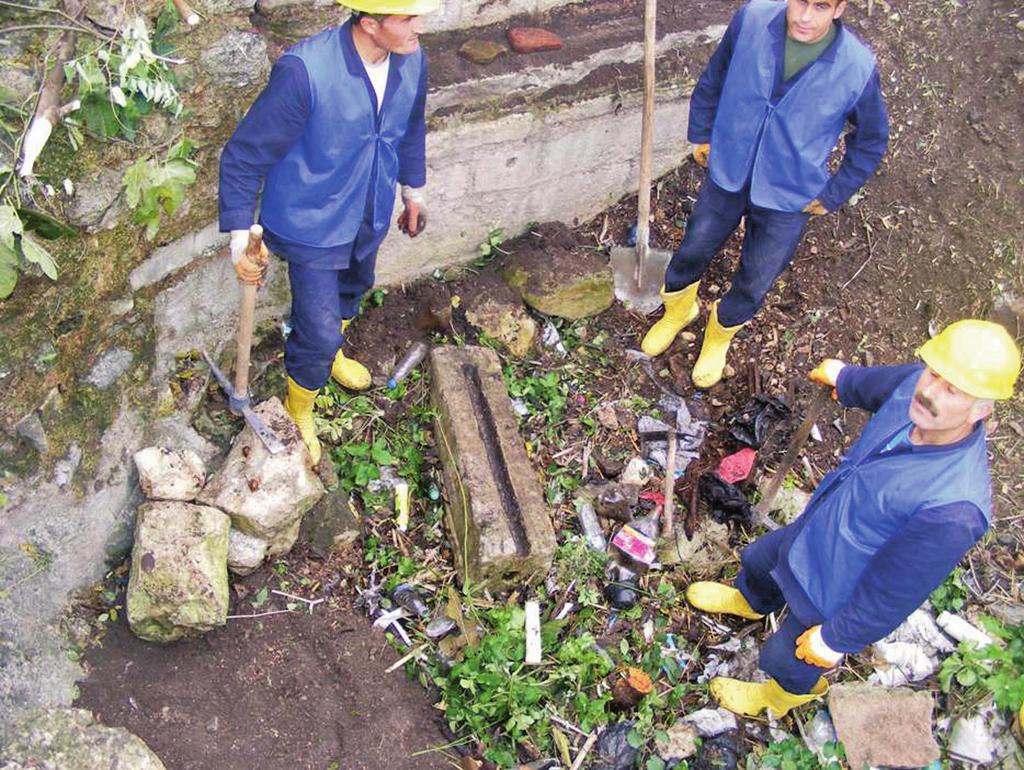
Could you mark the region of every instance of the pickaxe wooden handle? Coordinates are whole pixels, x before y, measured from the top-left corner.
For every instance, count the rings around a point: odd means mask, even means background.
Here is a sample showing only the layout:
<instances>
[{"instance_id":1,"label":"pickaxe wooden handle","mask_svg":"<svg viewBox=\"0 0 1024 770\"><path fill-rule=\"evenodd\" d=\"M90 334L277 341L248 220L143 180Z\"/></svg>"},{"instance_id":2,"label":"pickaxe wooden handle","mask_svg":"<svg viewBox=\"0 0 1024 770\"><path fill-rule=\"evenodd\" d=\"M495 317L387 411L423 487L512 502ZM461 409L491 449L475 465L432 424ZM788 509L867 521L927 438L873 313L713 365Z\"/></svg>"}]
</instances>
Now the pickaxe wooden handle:
<instances>
[{"instance_id":1,"label":"pickaxe wooden handle","mask_svg":"<svg viewBox=\"0 0 1024 770\"><path fill-rule=\"evenodd\" d=\"M237 339L236 367L234 385L235 394L237 399L247 399L250 363L250 356L253 331L256 296L259 284L254 283L243 283ZM262 248L263 232L262 226L255 224L250 227L249 238L245 254L250 261L262 268L268 261Z\"/></svg>"}]
</instances>

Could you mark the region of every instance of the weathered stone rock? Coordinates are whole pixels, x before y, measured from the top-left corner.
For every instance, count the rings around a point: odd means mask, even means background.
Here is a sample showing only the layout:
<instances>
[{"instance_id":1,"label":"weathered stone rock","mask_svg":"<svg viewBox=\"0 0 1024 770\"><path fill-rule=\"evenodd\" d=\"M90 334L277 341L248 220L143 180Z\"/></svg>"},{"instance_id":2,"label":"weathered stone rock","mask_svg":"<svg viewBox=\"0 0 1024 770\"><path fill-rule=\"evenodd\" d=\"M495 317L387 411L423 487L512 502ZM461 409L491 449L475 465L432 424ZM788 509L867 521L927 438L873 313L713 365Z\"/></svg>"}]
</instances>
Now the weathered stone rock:
<instances>
[{"instance_id":1,"label":"weathered stone rock","mask_svg":"<svg viewBox=\"0 0 1024 770\"><path fill-rule=\"evenodd\" d=\"M879 766L914 768L927 766L941 755L932 734L933 698L929 692L899 688L888 689L861 683L832 685L829 696L829 708L839 740L843 742L850 767Z\"/></svg>"},{"instance_id":2,"label":"weathered stone rock","mask_svg":"<svg viewBox=\"0 0 1024 770\"><path fill-rule=\"evenodd\" d=\"M335 0L256 0L255 6L258 13L272 20L276 21L300 15L303 9L310 8L330 7L335 5Z\"/></svg>"},{"instance_id":3,"label":"weathered stone rock","mask_svg":"<svg viewBox=\"0 0 1024 770\"><path fill-rule=\"evenodd\" d=\"M314 554L325 559L334 549L341 548L354 542L361 534L360 521L352 511L347 493L339 487L325 494L303 519L299 534L309 545Z\"/></svg>"},{"instance_id":4,"label":"weathered stone rock","mask_svg":"<svg viewBox=\"0 0 1024 770\"><path fill-rule=\"evenodd\" d=\"M554 533L537 479L526 455L514 412L503 382L500 360L490 348L435 347L431 353L432 399L436 411L435 428L444 469L448 505L446 521L454 546L457 569L462 580L495 587L542 579L550 568L555 545Z\"/></svg>"},{"instance_id":5,"label":"weathered stone rock","mask_svg":"<svg viewBox=\"0 0 1024 770\"><path fill-rule=\"evenodd\" d=\"M691 713L683 717L680 721L693 725L701 737L710 738L731 730L736 730L738 726L735 715L723 708L706 708Z\"/></svg>"},{"instance_id":6,"label":"weathered stone rock","mask_svg":"<svg viewBox=\"0 0 1024 770\"><path fill-rule=\"evenodd\" d=\"M75 195L67 212L68 221L83 228L88 232L112 229L127 210L127 205L124 199L122 182L123 168L108 168L101 171L94 177L84 179L77 183Z\"/></svg>"},{"instance_id":7,"label":"weathered stone rock","mask_svg":"<svg viewBox=\"0 0 1024 770\"><path fill-rule=\"evenodd\" d=\"M247 425L237 437L221 469L207 484L198 497L199 502L214 506L228 513L234 526L244 533L261 538L268 543L268 557L288 552L294 544L302 517L324 494L323 485L312 468L309 453L294 424L276 397L254 407L255 411L285 444L285 450L275 455L270 454L260 440Z\"/></svg>"},{"instance_id":8,"label":"weathered stone rock","mask_svg":"<svg viewBox=\"0 0 1024 770\"><path fill-rule=\"evenodd\" d=\"M551 32L542 28L530 27L513 27L508 30L507 35L510 46L514 52L521 54L558 50L562 48L562 42L558 36Z\"/></svg>"},{"instance_id":9,"label":"weathered stone rock","mask_svg":"<svg viewBox=\"0 0 1024 770\"><path fill-rule=\"evenodd\" d=\"M658 756L667 762L685 759L693 755L696 751L699 734L695 726L688 722L676 721L667 731L666 741L656 737L655 744Z\"/></svg>"},{"instance_id":10,"label":"weathered stone rock","mask_svg":"<svg viewBox=\"0 0 1024 770\"><path fill-rule=\"evenodd\" d=\"M256 570L263 562L267 554L268 546L267 542L260 538L240 532L240 531L232 527L229 534L227 560L228 568L234 573L241 576L247 575Z\"/></svg>"},{"instance_id":11,"label":"weathered stone rock","mask_svg":"<svg viewBox=\"0 0 1024 770\"><path fill-rule=\"evenodd\" d=\"M197 0L197 8L208 14L214 15L231 14L250 14L256 4L255 0Z\"/></svg>"},{"instance_id":12,"label":"weathered stone rock","mask_svg":"<svg viewBox=\"0 0 1024 770\"><path fill-rule=\"evenodd\" d=\"M66 487L71 481L81 462L82 456L82 451L77 443L72 443L69 447L66 455L54 464L53 482L60 488Z\"/></svg>"},{"instance_id":13,"label":"weathered stone rock","mask_svg":"<svg viewBox=\"0 0 1024 770\"><path fill-rule=\"evenodd\" d=\"M206 472L202 459L191 450L172 450L166 447L151 446L136 452L133 457L139 476L140 488L148 498L156 500L172 500L189 501L194 500L205 484Z\"/></svg>"},{"instance_id":14,"label":"weathered stone rock","mask_svg":"<svg viewBox=\"0 0 1024 770\"><path fill-rule=\"evenodd\" d=\"M232 30L209 47L200 57L201 64L212 77L219 81L219 87L248 88L265 80L270 68L266 42L259 33Z\"/></svg>"},{"instance_id":15,"label":"weathered stone rock","mask_svg":"<svg viewBox=\"0 0 1024 770\"><path fill-rule=\"evenodd\" d=\"M134 355L131 351L121 348L114 348L104 352L92 367L86 377L86 382L96 387L100 390L105 390L112 386L128 369L134 359Z\"/></svg>"},{"instance_id":16,"label":"weathered stone rock","mask_svg":"<svg viewBox=\"0 0 1024 770\"><path fill-rule=\"evenodd\" d=\"M495 293L488 293L467 301L466 318L474 326L489 336L503 343L511 355L520 358L525 357L530 351L536 335L536 324L516 296L506 296Z\"/></svg>"},{"instance_id":17,"label":"weathered stone rock","mask_svg":"<svg viewBox=\"0 0 1024 770\"><path fill-rule=\"evenodd\" d=\"M129 283L134 291L156 283L165 277L188 265L198 258L209 254L227 245L229 238L228 233L220 233L218 222L212 222L200 230L186 235L169 244L155 249L146 260L133 270L129 276Z\"/></svg>"},{"instance_id":18,"label":"weathered stone rock","mask_svg":"<svg viewBox=\"0 0 1024 770\"><path fill-rule=\"evenodd\" d=\"M32 97L39 87L39 76L32 68L4 61L0 67L0 88L5 90L14 96L20 101Z\"/></svg>"},{"instance_id":19,"label":"weathered stone rock","mask_svg":"<svg viewBox=\"0 0 1024 770\"><path fill-rule=\"evenodd\" d=\"M147 502L138 510L126 603L129 624L136 635L149 641L166 642L203 633L225 623L228 606L227 555L230 520L223 512L210 507L179 502Z\"/></svg>"},{"instance_id":20,"label":"weathered stone rock","mask_svg":"<svg viewBox=\"0 0 1024 770\"><path fill-rule=\"evenodd\" d=\"M40 417L35 410L24 417L16 424L15 429L17 435L34 448L41 454L46 454L49 450L48 438Z\"/></svg>"},{"instance_id":21,"label":"weathered stone rock","mask_svg":"<svg viewBox=\"0 0 1024 770\"><path fill-rule=\"evenodd\" d=\"M484 65L488 64L495 60L500 55L507 53L506 47L499 43L488 40L476 38L467 41L460 46L459 51L459 55L468 60L474 63Z\"/></svg>"},{"instance_id":22,"label":"weathered stone rock","mask_svg":"<svg viewBox=\"0 0 1024 770\"><path fill-rule=\"evenodd\" d=\"M527 250L523 256L514 253L502 275L510 287L518 291L524 302L543 314L569 319L578 319L598 314L609 308L614 300L613 274L606 261L595 253L573 248L568 230L562 225L540 225L539 232L543 234L535 248Z\"/></svg>"},{"instance_id":23,"label":"weathered stone rock","mask_svg":"<svg viewBox=\"0 0 1024 770\"><path fill-rule=\"evenodd\" d=\"M784 525L792 522L802 514L811 498L811 494L796 487L789 487L784 483L779 489L772 506L772 516L775 520ZM763 497L774 477L770 476L762 476L758 482L758 489Z\"/></svg>"},{"instance_id":24,"label":"weathered stone rock","mask_svg":"<svg viewBox=\"0 0 1024 770\"><path fill-rule=\"evenodd\" d=\"M92 713L83 709L41 709L29 713L20 720L13 730L11 742L0 748L0 762L13 763L13 767L65 770L97 770L108 768L129 768L133 770L164 770L164 765L142 740L123 728L112 728L100 724ZM4 768L11 768L12 764L4 764Z\"/></svg>"}]
</instances>

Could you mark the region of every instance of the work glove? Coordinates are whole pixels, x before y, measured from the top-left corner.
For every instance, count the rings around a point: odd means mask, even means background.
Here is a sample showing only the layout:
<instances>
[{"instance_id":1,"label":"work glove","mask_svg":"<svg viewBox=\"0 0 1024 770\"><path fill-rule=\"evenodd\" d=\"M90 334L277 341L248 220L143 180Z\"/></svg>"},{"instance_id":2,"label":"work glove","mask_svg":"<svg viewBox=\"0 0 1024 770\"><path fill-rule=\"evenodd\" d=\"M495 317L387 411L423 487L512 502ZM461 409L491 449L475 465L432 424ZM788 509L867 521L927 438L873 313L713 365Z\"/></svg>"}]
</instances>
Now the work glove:
<instances>
[{"instance_id":1,"label":"work glove","mask_svg":"<svg viewBox=\"0 0 1024 770\"><path fill-rule=\"evenodd\" d=\"M403 184L401 196L404 208L398 219L399 229L413 239L425 229L427 222L424 188L412 188Z\"/></svg>"},{"instance_id":2,"label":"work glove","mask_svg":"<svg viewBox=\"0 0 1024 770\"><path fill-rule=\"evenodd\" d=\"M703 168L707 168L708 161L710 150L710 143L703 143L695 146L692 155L695 162Z\"/></svg>"},{"instance_id":3,"label":"work glove","mask_svg":"<svg viewBox=\"0 0 1024 770\"><path fill-rule=\"evenodd\" d=\"M269 254L265 245L261 244L260 264L250 259L246 254L249 236L249 230L232 230L230 236L230 252L231 260L240 281L250 284L260 284L266 272L269 261Z\"/></svg>"},{"instance_id":4,"label":"work glove","mask_svg":"<svg viewBox=\"0 0 1024 770\"><path fill-rule=\"evenodd\" d=\"M828 212L826 208L822 205L818 199L814 199L803 208L803 213L808 213L815 216L819 216L826 215Z\"/></svg>"},{"instance_id":5,"label":"work glove","mask_svg":"<svg viewBox=\"0 0 1024 770\"><path fill-rule=\"evenodd\" d=\"M831 668L838 664L843 658L843 653L832 650L824 641L821 634L821 625L817 625L808 629L797 638L795 656L806 663L823 668Z\"/></svg>"},{"instance_id":6,"label":"work glove","mask_svg":"<svg viewBox=\"0 0 1024 770\"><path fill-rule=\"evenodd\" d=\"M838 400L838 395L836 387L838 380L839 374L846 365L843 361L831 358L826 358L813 370L808 375L809 379L813 382L832 387L832 396L833 400Z\"/></svg>"}]
</instances>

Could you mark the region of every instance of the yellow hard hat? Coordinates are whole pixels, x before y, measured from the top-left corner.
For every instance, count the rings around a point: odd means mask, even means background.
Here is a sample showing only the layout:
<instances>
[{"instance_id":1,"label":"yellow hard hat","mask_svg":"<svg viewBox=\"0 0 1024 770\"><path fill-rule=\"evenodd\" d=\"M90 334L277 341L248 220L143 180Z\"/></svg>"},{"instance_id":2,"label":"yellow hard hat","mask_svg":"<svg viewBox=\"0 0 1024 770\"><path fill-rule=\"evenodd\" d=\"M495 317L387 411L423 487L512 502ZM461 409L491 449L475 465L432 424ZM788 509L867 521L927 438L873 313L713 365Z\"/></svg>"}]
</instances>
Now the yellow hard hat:
<instances>
[{"instance_id":1,"label":"yellow hard hat","mask_svg":"<svg viewBox=\"0 0 1024 770\"><path fill-rule=\"evenodd\" d=\"M440 0L338 0L340 4L354 11L378 15L410 15L414 16L423 15L437 11L440 7Z\"/></svg>"},{"instance_id":2,"label":"yellow hard hat","mask_svg":"<svg viewBox=\"0 0 1024 770\"><path fill-rule=\"evenodd\" d=\"M1021 354L1012 337L1003 326L989 321L966 319L951 324L936 336L923 344L916 352L933 371L968 395L983 399L1012 399L1014 384L1021 369Z\"/></svg>"}]
</instances>

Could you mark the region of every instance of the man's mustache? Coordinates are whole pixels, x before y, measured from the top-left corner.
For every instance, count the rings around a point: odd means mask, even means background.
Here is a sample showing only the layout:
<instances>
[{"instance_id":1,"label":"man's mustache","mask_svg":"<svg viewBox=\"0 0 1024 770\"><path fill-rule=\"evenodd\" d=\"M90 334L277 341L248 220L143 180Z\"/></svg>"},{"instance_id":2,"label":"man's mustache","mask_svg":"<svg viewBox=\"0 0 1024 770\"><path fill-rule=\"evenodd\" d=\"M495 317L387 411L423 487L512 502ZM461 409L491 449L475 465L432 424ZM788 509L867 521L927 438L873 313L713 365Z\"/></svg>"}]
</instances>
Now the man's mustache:
<instances>
[{"instance_id":1,"label":"man's mustache","mask_svg":"<svg viewBox=\"0 0 1024 770\"><path fill-rule=\"evenodd\" d=\"M928 397L923 394L915 394L914 399L918 404L924 408L934 417L938 417L938 411L932 401Z\"/></svg>"}]
</instances>

